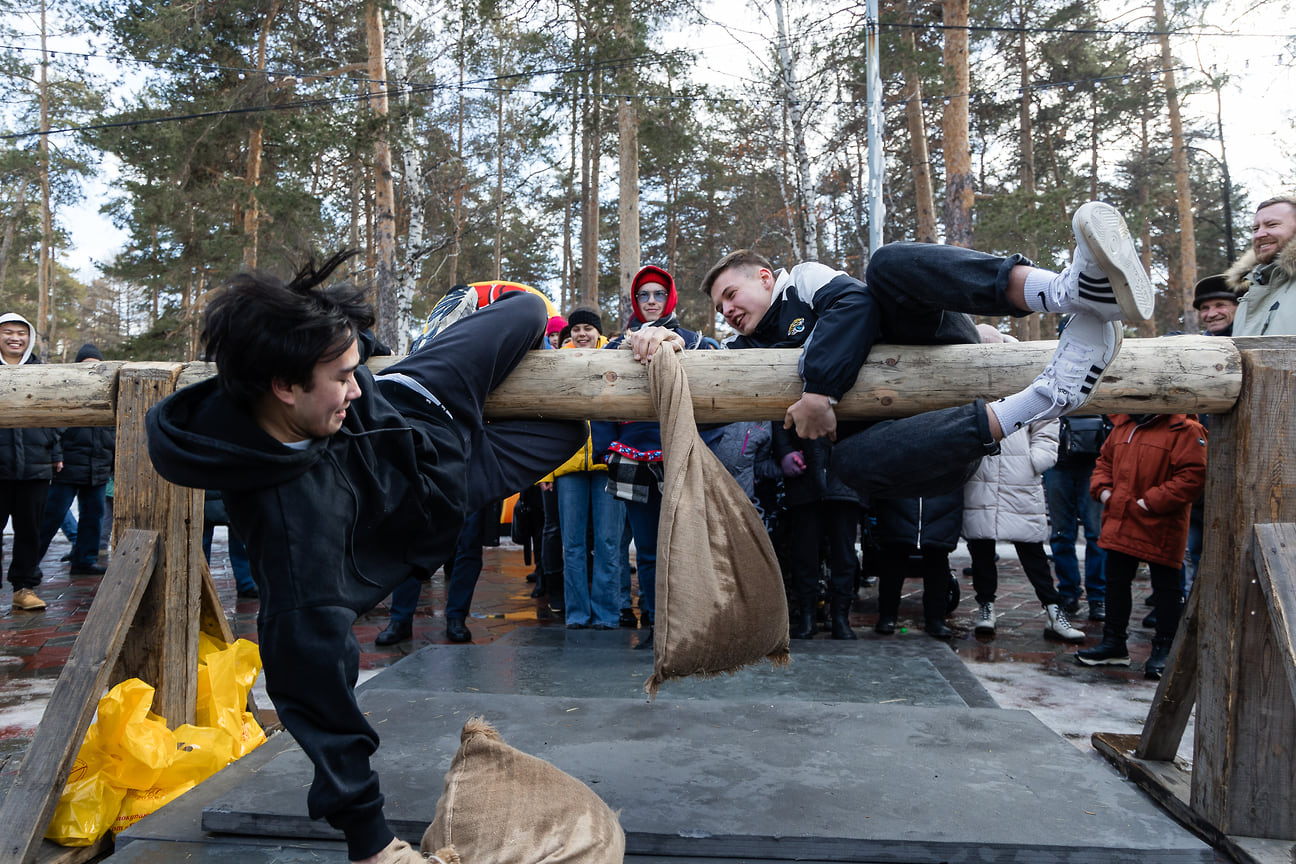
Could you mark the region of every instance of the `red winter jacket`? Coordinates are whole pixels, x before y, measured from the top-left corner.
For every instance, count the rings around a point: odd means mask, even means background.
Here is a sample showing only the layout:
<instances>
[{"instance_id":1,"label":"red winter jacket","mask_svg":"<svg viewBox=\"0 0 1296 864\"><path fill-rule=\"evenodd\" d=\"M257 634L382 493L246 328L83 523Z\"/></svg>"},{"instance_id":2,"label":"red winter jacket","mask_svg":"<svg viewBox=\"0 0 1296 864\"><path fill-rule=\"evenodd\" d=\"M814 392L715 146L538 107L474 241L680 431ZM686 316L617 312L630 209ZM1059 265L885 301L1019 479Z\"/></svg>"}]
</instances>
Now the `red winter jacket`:
<instances>
[{"instance_id":1,"label":"red winter jacket","mask_svg":"<svg viewBox=\"0 0 1296 864\"><path fill-rule=\"evenodd\" d=\"M1198 421L1186 415L1154 415L1141 424L1128 414L1111 415L1114 427L1106 439L1091 476L1091 495L1100 501L1103 490L1113 491L1103 510L1099 547L1125 553L1144 561L1175 567L1182 565L1187 539L1191 505L1205 487L1206 431ZM1149 509L1145 510L1136 503L1141 497Z\"/></svg>"}]
</instances>

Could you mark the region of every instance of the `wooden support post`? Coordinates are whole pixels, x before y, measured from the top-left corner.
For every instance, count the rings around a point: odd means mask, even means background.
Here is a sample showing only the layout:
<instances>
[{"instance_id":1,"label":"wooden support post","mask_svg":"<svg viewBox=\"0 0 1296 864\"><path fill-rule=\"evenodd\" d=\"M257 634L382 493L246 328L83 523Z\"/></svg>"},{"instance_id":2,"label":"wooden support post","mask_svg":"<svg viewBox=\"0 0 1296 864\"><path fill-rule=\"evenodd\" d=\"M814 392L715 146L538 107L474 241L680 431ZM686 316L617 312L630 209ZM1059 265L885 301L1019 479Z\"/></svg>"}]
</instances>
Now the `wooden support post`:
<instances>
[{"instance_id":1,"label":"wooden support post","mask_svg":"<svg viewBox=\"0 0 1296 864\"><path fill-rule=\"evenodd\" d=\"M181 367L177 364L126 364L121 370L118 388L117 437L115 470L114 529L117 534L131 527L151 529L164 539L161 564L140 605L118 665L115 681L137 676L156 688L153 711L165 718L171 728L194 721L196 708L201 566L202 492L166 484L153 470L148 453L144 419L149 408L174 391Z\"/></svg>"},{"instance_id":2,"label":"wooden support post","mask_svg":"<svg viewBox=\"0 0 1296 864\"><path fill-rule=\"evenodd\" d=\"M1135 754L1136 758L1144 760L1174 762L1197 695L1199 636L1198 622L1200 589L1199 580L1194 582L1177 630L1166 673L1159 684Z\"/></svg>"},{"instance_id":3,"label":"wooden support post","mask_svg":"<svg viewBox=\"0 0 1296 864\"><path fill-rule=\"evenodd\" d=\"M1243 386L1237 409L1212 421L1206 500L1205 542L1198 579L1201 589L1198 612L1200 668L1192 784L1192 809L1223 834L1276 839L1296 839L1296 808L1292 808L1296 781L1296 711L1284 671L1284 655L1268 619L1265 595L1258 582L1251 525L1275 522L1296 522L1296 436L1291 423L1296 407L1292 373L1296 370L1296 352L1258 349L1243 352Z\"/></svg>"},{"instance_id":4,"label":"wooden support post","mask_svg":"<svg viewBox=\"0 0 1296 864\"><path fill-rule=\"evenodd\" d=\"M86 619L45 709L44 715L0 809L0 864L26 864L35 858L99 701L112 682L110 673L127 638L127 623L133 619L158 562L158 539L156 533L129 529L122 534Z\"/></svg>"}]
</instances>

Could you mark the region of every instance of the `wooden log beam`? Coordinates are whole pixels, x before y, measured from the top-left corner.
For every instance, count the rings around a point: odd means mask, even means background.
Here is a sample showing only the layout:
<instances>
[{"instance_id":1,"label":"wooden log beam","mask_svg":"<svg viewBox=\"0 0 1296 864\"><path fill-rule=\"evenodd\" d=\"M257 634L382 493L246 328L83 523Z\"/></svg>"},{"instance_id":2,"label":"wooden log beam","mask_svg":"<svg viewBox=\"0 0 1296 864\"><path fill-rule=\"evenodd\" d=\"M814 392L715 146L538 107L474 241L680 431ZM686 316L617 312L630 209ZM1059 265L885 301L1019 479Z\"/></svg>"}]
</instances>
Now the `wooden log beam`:
<instances>
[{"instance_id":1,"label":"wooden log beam","mask_svg":"<svg viewBox=\"0 0 1296 864\"><path fill-rule=\"evenodd\" d=\"M996 399L1026 387L1046 364L1057 342L1044 341L1001 345L903 346L877 345L871 353L855 385L836 408L841 419L901 417L961 404L976 398ZM1090 403L1094 412L1223 413L1235 405L1241 386L1241 356L1231 340L1216 337L1180 336L1127 340ZM527 418L629 420L654 419L646 371L626 351L533 351L485 404L491 419ZM689 351L683 359L693 395L694 414L700 423L783 418L785 409L800 396L802 386L797 370L799 350ZM121 363L20 366L0 376L0 426L112 425L116 404L116 373ZM177 387L193 383L215 374L211 363L188 363L180 371ZM396 358L374 358L369 366L380 370Z\"/></svg>"}]
</instances>

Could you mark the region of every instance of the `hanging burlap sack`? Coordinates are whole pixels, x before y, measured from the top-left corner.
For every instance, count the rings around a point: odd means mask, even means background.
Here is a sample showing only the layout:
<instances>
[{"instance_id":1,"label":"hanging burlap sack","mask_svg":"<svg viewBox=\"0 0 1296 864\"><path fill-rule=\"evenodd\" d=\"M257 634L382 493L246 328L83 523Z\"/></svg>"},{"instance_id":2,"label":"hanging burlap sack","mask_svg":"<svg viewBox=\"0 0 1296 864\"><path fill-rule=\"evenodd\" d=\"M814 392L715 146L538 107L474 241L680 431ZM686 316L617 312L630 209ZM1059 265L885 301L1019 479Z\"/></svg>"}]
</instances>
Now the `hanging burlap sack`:
<instances>
[{"instance_id":1,"label":"hanging burlap sack","mask_svg":"<svg viewBox=\"0 0 1296 864\"><path fill-rule=\"evenodd\" d=\"M788 612L781 573L770 539L752 502L697 434L688 383L678 353L663 347L649 365L650 387L661 427L664 475L657 552L656 606L653 673L644 686L651 698L664 681L687 676L729 673L766 658L777 666L789 663Z\"/></svg>"},{"instance_id":2,"label":"hanging burlap sack","mask_svg":"<svg viewBox=\"0 0 1296 864\"><path fill-rule=\"evenodd\" d=\"M447 854L451 846L463 864L622 864L626 838L615 813L586 785L547 762L507 746L495 729L480 716L468 719L461 732L461 744L447 773L433 821L422 838L421 851L425 854L436 852L450 864Z\"/></svg>"}]
</instances>

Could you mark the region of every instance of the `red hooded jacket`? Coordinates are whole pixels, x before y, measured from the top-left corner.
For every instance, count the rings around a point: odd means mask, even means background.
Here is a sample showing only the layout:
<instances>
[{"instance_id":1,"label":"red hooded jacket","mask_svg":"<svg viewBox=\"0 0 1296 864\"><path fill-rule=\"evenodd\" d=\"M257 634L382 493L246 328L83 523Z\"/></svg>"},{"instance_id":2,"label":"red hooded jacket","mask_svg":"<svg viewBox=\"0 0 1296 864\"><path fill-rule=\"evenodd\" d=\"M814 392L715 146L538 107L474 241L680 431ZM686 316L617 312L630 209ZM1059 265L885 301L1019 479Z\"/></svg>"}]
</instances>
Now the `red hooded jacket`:
<instances>
[{"instance_id":1,"label":"red hooded jacket","mask_svg":"<svg viewBox=\"0 0 1296 864\"><path fill-rule=\"evenodd\" d=\"M1114 426L1104 443L1091 476L1091 495L1100 501L1103 489L1113 492L1104 508L1099 547L1122 552L1144 561L1178 568L1182 563L1186 547L1191 506L1204 487L1206 458L1206 431L1198 421L1186 415L1153 415L1141 423L1129 414L1110 415ZM1136 503L1143 498L1147 511Z\"/></svg>"}]
</instances>

